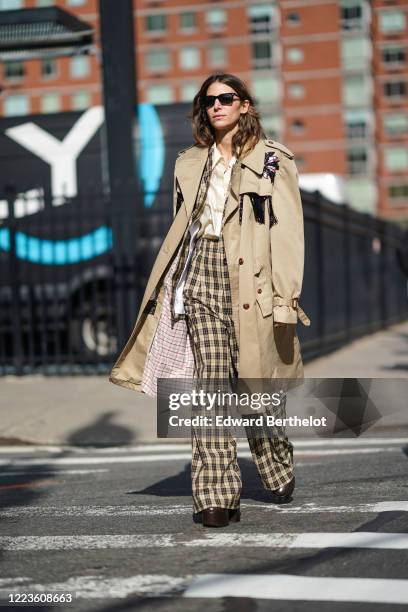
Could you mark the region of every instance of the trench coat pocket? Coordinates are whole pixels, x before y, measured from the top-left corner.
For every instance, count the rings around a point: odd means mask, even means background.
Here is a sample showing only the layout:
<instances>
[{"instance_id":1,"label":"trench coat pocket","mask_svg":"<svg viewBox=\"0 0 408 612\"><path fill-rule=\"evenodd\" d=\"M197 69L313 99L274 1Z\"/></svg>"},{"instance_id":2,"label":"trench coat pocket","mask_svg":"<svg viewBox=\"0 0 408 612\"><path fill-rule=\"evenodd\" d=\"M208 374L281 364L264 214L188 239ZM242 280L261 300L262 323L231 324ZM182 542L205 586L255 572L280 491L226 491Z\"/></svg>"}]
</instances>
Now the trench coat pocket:
<instances>
[{"instance_id":1,"label":"trench coat pocket","mask_svg":"<svg viewBox=\"0 0 408 612\"><path fill-rule=\"evenodd\" d=\"M263 269L263 263L258 263L254 274L255 278L255 284L256 300L259 306L263 317L267 317L271 315L273 311L273 295L271 282L265 275L261 273Z\"/></svg>"}]
</instances>

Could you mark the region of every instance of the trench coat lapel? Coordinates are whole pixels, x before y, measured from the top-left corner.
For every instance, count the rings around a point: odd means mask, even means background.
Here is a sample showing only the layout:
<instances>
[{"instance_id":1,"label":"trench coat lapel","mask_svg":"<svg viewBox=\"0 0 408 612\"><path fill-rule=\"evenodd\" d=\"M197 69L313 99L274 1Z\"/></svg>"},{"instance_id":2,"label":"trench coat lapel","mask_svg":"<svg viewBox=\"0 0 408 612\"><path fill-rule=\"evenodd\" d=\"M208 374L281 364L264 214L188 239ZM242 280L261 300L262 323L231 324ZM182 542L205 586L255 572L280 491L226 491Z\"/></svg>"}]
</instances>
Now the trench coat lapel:
<instances>
[{"instance_id":1,"label":"trench coat lapel","mask_svg":"<svg viewBox=\"0 0 408 612\"><path fill-rule=\"evenodd\" d=\"M208 156L208 147L197 147L191 154L184 159L182 158L178 163L176 171L176 177L183 195L183 205L186 215L186 224L191 215L197 195L202 175Z\"/></svg>"},{"instance_id":2,"label":"trench coat lapel","mask_svg":"<svg viewBox=\"0 0 408 612\"><path fill-rule=\"evenodd\" d=\"M241 163L243 165L250 168L260 175L262 174L264 166L264 155L265 147L264 143L262 139L260 139L252 150L246 156L242 158Z\"/></svg>"},{"instance_id":3,"label":"trench coat lapel","mask_svg":"<svg viewBox=\"0 0 408 612\"><path fill-rule=\"evenodd\" d=\"M239 204L239 196L244 193L258 191L258 177L254 176L252 170L261 176L264 165L264 144L260 139L252 151L236 163L233 168L231 180L231 189L230 196L226 204L225 213L225 222L234 213Z\"/></svg>"},{"instance_id":4,"label":"trench coat lapel","mask_svg":"<svg viewBox=\"0 0 408 612\"><path fill-rule=\"evenodd\" d=\"M227 220L236 209L239 203L239 196L241 176L241 171L240 162L236 162L233 167L231 178L231 188L230 192L225 208L224 218L226 223Z\"/></svg>"}]
</instances>

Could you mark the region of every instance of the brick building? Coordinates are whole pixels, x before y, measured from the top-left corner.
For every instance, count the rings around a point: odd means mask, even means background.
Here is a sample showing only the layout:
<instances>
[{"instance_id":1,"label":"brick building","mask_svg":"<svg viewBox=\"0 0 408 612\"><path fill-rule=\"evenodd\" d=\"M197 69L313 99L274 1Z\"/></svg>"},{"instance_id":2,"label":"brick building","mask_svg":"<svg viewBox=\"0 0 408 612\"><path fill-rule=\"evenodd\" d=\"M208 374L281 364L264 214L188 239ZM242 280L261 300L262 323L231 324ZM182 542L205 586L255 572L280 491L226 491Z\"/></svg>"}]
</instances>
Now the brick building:
<instances>
[{"instance_id":1,"label":"brick building","mask_svg":"<svg viewBox=\"0 0 408 612\"><path fill-rule=\"evenodd\" d=\"M213 71L233 72L243 78L251 87L260 109L264 127L269 135L283 142L295 152L300 174L333 173L346 179L348 198L356 209L403 221L408 219L408 0L282 0L278 1L226 0L134 0L134 11L137 48L136 59L139 101L157 104L191 100L202 80ZM0 0L0 10L40 7L56 4L95 27L97 48L93 55L79 54L73 57L52 57L22 62L17 59L2 62L0 74L0 116L80 110L102 103L99 58L98 0Z\"/></svg>"}]
</instances>

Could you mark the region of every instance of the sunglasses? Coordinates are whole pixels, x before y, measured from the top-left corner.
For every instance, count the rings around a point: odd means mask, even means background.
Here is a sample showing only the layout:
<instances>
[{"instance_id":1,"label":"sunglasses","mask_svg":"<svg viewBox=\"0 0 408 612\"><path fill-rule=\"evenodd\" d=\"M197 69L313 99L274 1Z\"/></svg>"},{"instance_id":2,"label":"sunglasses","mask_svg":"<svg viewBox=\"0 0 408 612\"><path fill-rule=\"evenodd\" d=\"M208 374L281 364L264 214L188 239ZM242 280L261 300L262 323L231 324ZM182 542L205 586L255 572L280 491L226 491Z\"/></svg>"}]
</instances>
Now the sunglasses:
<instances>
[{"instance_id":1,"label":"sunglasses","mask_svg":"<svg viewBox=\"0 0 408 612\"><path fill-rule=\"evenodd\" d=\"M222 106L231 106L233 103L235 97L241 99L237 94L228 92L229 93L222 93L217 96L211 95L206 95L201 98L202 106L206 109L213 107L217 98Z\"/></svg>"}]
</instances>

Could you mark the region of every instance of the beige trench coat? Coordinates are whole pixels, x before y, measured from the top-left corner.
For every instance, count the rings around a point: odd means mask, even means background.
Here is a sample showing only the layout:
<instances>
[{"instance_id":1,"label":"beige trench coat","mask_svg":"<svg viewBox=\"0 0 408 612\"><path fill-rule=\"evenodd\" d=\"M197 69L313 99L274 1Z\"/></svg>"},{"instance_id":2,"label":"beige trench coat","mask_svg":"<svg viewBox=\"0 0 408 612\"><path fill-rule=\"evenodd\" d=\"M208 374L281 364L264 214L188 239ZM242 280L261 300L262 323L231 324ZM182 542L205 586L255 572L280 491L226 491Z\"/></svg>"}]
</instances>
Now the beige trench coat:
<instances>
[{"instance_id":1,"label":"beige trench coat","mask_svg":"<svg viewBox=\"0 0 408 612\"><path fill-rule=\"evenodd\" d=\"M298 317L307 326L310 321L298 304L301 291L304 265L304 231L302 206L298 184L298 175L293 153L279 142L261 139L252 151L234 165L231 178L231 188L225 209L223 233L231 287L234 321L239 347L239 377L243 379L303 378L303 366L296 329ZM163 298L163 279L180 245L192 212L208 153L208 148L194 145L179 153L175 165L173 188L173 222L161 246L150 275L132 333L112 368L109 378L110 382L140 392L145 362L159 320ZM265 224L260 224L255 219L249 195L244 195L241 226L239 222L239 195L251 192L265 195L272 194L273 210L278 222L270 228L268 211L265 206ZM279 167L273 181L262 176L265 154L272 151L279 158ZM178 190L183 195L183 202L175 215ZM148 301L155 298L157 303L153 313L149 312ZM286 324L276 326L274 321Z\"/></svg>"}]
</instances>

